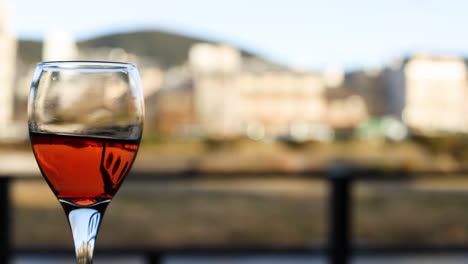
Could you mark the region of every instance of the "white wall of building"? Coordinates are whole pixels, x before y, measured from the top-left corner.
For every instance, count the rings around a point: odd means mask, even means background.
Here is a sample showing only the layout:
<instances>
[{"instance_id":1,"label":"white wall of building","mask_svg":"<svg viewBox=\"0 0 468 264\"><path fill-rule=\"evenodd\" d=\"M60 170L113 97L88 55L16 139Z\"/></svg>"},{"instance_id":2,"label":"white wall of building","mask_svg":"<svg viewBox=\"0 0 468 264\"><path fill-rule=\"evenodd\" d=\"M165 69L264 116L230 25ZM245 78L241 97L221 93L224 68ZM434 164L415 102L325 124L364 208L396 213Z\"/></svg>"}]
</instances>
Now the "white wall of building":
<instances>
[{"instance_id":1,"label":"white wall of building","mask_svg":"<svg viewBox=\"0 0 468 264\"><path fill-rule=\"evenodd\" d=\"M0 0L0 127L4 127L9 125L13 118L14 104L14 88L13 90L16 64L16 40L10 25L8 6L6 0Z\"/></svg>"},{"instance_id":2,"label":"white wall of building","mask_svg":"<svg viewBox=\"0 0 468 264\"><path fill-rule=\"evenodd\" d=\"M468 119L466 115L467 90L468 88L466 66L462 58L441 57L414 57L408 61L403 70L405 77L405 95L406 99L403 111L403 121L410 127L421 131L434 132L468 132Z\"/></svg>"}]
</instances>

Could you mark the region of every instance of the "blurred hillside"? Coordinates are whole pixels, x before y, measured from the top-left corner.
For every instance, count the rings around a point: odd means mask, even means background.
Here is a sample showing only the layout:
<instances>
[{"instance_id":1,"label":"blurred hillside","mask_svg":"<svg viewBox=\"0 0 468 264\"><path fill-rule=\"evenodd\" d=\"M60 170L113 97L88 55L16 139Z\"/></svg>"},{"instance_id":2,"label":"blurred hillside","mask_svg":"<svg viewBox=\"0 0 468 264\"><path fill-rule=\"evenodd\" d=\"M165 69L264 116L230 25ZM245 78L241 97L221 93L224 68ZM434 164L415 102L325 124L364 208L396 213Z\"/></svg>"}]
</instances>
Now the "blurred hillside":
<instances>
[{"instance_id":1,"label":"blurred hillside","mask_svg":"<svg viewBox=\"0 0 468 264\"><path fill-rule=\"evenodd\" d=\"M183 64L187 59L187 55L190 49L194 44L202 42L207 43L213 43L213 41L191 37L173 33L158 31L139 31L135 32L116 33L83 40L76 42L79 49L90 49L102 47L111 48L120 48L128 52L147 59L158 62L159 66L163 68L168 68ZM20 40L18 42L17 52L19 60L26 64L35 64L42 60L42 53L43 45L42 41L30 40ZM240 50L243 57L257 57L252 53L245 50Z\"/></svg>"}]
</instances>

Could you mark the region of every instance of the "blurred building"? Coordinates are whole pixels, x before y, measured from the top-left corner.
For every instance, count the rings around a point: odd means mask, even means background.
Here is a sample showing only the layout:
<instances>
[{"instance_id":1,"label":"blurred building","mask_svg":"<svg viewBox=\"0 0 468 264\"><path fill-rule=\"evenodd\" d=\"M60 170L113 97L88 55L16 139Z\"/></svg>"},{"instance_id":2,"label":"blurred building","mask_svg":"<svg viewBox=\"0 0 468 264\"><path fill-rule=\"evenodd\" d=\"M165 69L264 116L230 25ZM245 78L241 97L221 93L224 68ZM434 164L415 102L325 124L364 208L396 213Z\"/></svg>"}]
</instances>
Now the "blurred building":
<instances>
[{"instance_id":1,"label":"blurred building","mask_svg":"<svg viewBox=\"0 0 468 264\"><path fill-rule=\"evenodd\" d=\"M197 120L195 115L193 87L191 81L188 80L187 82L175 88L169 89L162 89L156 96L156 100L149 99L152 103L150 107L152 109L147 118L150 123L149 125L155 128L155 124L159 132L165 135L171 135L183 137L191 137L198 136L198 128L196 124Z\"/></svg>"},{"instance_id":2,"label":"blurred building","mask_svg":"<svg viewBox=\"0 0 468 264\"><path fill-rule=\"evenodd\" d=\"M44 42L42 54L42 61L59 61L76 60L78 56L78 49L73 37L68 33L64 31L54 31L56 32L51 32L46 35Z\"/></svg>"},{"instance_id":3,"label":"blurred building","mask_svg":"<svg viewBox=\"0 0 468 264\"><path fill-rule=\"evenodd\" d=\"M463 59L458 57L438 56L431 56L415 55L395 65L391 69L386 72L387 82L388 85L387 90L391 104L390 111L395 115L401 118L406 125L414 131L426 133L445 132L464 132L468 131L468 122L466 104L468 98L467 93L468 86L466 65Z\"/></svg>"},{"instance_id":4,"label":"blurred building","mask_svg":"<svg viewBox=\"0 0 468 264\"><path fill-rule=\"evenodd\" d=\"M325 87L321 75L316 73L309 73L289 71L267 71L262 73L242 72L238 77L236 83L240 93L239 101L241 105L239 120L244 133L253 138L271 137L270 138L287 136L295 140L305 140L312 139L325 140L329 137L323 134L320 128L324 125L327 108L327 103L324 94Z\"/></svg>"},{"instance_id":5,"label":"blurred building","mask_svg":"<svg viewBox=\"0 0 468 264\"><path fill-rule=\"evenodd\" d=\"M326 123L336 130L349 130L350 133L357 127L368 120L369 116L369 112L368 109L369 103L365 101L364 96L365 94L363 90L355 90L345 86L339 88L331 89L327 89L326 93L327 103L325 117L326 115Z\"/></svg>"},{"instance_id":6,"label":"blurred building","mask_svg":"<svg viewBox=\"0 0 468 264\"><path fill-rule=\"evenodd\" d=\"M223 45L213 45L205 43L201 43L193 46L189 53L189 63L193 76L195 112L202 131L205 135L212 137L233 137L239 135L240 131L240 108L244 105L239 101L240 91L236 81L241 69L241 56L239 50Z\"/></svg>"},{"instance_id":7,"label":"blurred building","mask_svg":"<svg viewBox=\"0 0 468 264\"><path fill-rule=\"evenodd\" d=\"M14 86L16 62L16 39L9 24L10 22L8 15L10 14L7 9L8 7L6 0L0 0L0 139L5 140L16 138L16 127L13 123L14 111Z\"/></svg>"},{"instance_id":8,"label":"blurred building","mask_svg":"<svg viewBox=\"0 0 468 264\"><path fill-rule=\"evenodd\" d=\"M7 9L8 8L6 0L0 0L0 68L0 124L11 121L13 117L13 87L16 51L16 39L10 27L9 13Z\"/></svg>"},{"instance_id":9,"label":"blurred building","mask_svg":"<svg viewBox=\"0 0 468 264\"><path fill-rule=\"evenodd\" d=\"M324 69L323 73L323 77L325 84L328 88L335 88L339 87L344 83L345 79L345 74L344 70L340 67L336 65L329 65Z\"/></svg>"},{"instance_id":10,"label":"blurred building","mask_svg":"<svg viewBox=\"0 0 468 264\"><path fill-rule=\"evenodd\" d=\"M468 86L466 62L461 58L417 55L398 61L383 69L364 69L345 73L340 67L328 67L323 72L297 71L253 56L249 56L234 47L204 43L196 44L189 51L187 63L167 69L161 69L154 57L140 57L121 48L78 46L68 34L55 33L47 36L43 49L43 60L107 60L129 62L138 64L142 80L146 103L146 129L158 129L162 134L175 135L204 136L214 138L232 138L242 136L258 139L286 138L296 140L329 140L333 138L333 130L348 131L352 133L363 124L386 120L399 124L403 123L414 131L429 132L441 131L464 132L468 130L464 107ZM1 71L0 110L1 123L13 119L13 90L4 87L12 87L14 67L6 67ZM0 65L14 65L15 43L14 37L6 28L6 15L0 23ZM26 102L31 73L30 69L22 71L24 76L16 76L17 82L22 89L16 89L16 96L21 98L21 103ZM0 0L0 12L5 12L4 0Z\"/></svg>"},{"instance_id":11,"label":"blurred building","mask_svg":"<svg viewBox=\"0 0 468 264\"><path fill-rule=\"evenodd\" d=\"M317 127L324 124L327 104L324 95L325 84L321 74L298 72L275 66L270 67L266 64L258 61L253 62L243 58L238 50L221 45L203 44L197 44L190 50L189 61L189 66L193 75L194 102L195 114L204 134L210 137L235 137L245 135L255 139L270 138L289 136L302 139L325 138Z\"/></svg>"},{"instance_id":12,"label":"blurred building","mask_svg":"<svg viewBox=\"0 0 468 264\"><path fill-rule=\"evenodd\" d=\"M194 103L194 96L193 81L188 71L187 67L179 66L160 73L161 78L158 89L154 92L145 97L145 105L146 109L145 120L145 127L150 130L156 130L160 133L167 136L190 137L198 136L198 129L196 122ZM154 77L154 75L149 73L143 69L142 77L144 86L155 84L154 80L145 77L146 75Z\"/></svg>"},{"instance_id":13,"label":"blurred building","mask_svg":"<svg viewBox=\"0 0 468 264\"><path fill-rule=\"evenodd\" d=\"M348 92L349 96L355 95L360 96L364 102L367 113L370 117L381 117L387 115L387 98L385 95L385 81L383 71L380 69L373 68L371 69L366 69L353 71L346 73L343 86Z\"/></svg>"}]
</instances>

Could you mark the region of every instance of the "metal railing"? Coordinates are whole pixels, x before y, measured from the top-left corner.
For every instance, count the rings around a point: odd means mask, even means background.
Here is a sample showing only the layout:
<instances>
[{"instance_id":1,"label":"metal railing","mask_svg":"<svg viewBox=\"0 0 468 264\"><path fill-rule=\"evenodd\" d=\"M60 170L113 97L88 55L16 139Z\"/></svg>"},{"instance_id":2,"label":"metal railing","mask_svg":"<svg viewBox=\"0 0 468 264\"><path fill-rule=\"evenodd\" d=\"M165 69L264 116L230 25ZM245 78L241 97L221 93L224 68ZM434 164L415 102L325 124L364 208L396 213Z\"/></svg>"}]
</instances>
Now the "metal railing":
<instances>
[{"instance_id":1,"label":"metal railing","mask_svg":"<svg viewBox=\"0 0 468 264\"><path fill-rule=\"evenodd\" d=\"M8 263L10 258L11 250L11 231L10 220L11 216L10 211L10 178L6 177L0 177L0 263Z\"/></svg>"},{"instance_id":2,"label":"metal railing","mask_svg":"<svg viewBox=\"0 0 468 264\"><path fill-rule=\"evenodd\" d=\"M97 249L97 254L108 255L136 255L143 256L148 264L160 264L166 255L230 255L257 255L261 254L288 255L326 255L329 264L349 264L353 254L367 255L388 254L429 253L433 254L446 253L468 253L468 245L447 245L443 246L423 245L403 245L399 247L381 248L368 246L364 247L352 247L352 236L351 232L353 208L352 198L351 194L354 182L358 181L407 180L424 175L440 176L456 174L468 175L468 171L454 171L450 172L430 171L414 173L408 173L404 171L384 171L372 169L360 169L338 164L325 171L280 172L276 171L254 172L223 172L188 170L190 171L170 172L134 173L126 180L131 181L168 181L201 178L207 178L226 179L236 177L255 177L282 176L325 179L328 184L328 200L329 216L328 236L327 243L322 247L260 247L256 246L232 247L217 247L141 248ZM0 263L9 263L13 255L74 255L71 249L16 248L12 247L12 233L10 191L11 182L20 179L34 179L30 177L16 177L0 176Z\"/></svg>"}]
</instances>

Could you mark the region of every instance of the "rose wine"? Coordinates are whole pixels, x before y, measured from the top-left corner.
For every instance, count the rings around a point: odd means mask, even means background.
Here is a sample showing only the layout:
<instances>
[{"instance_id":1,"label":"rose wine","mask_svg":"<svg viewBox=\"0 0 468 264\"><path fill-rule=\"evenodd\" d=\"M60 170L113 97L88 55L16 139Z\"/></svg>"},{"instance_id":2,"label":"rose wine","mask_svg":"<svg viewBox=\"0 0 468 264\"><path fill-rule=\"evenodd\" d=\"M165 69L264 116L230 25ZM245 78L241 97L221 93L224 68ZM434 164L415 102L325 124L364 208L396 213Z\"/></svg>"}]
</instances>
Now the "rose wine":
<instances>
[{"instance_id":1,"label":"rose wine","mask_svg":"<svg viewBox=\"0 0 468 264\"><path fill-rule=\"evenodd\" d=\"M109 201L116 192L132 165L136 156L139 144L139 140L129 140L100 137L78 136L30 132L30 137L34 154L41 171L54 193L60 201L79 207L88 207L104 201Z\"/></svg>"}]
</instances>

